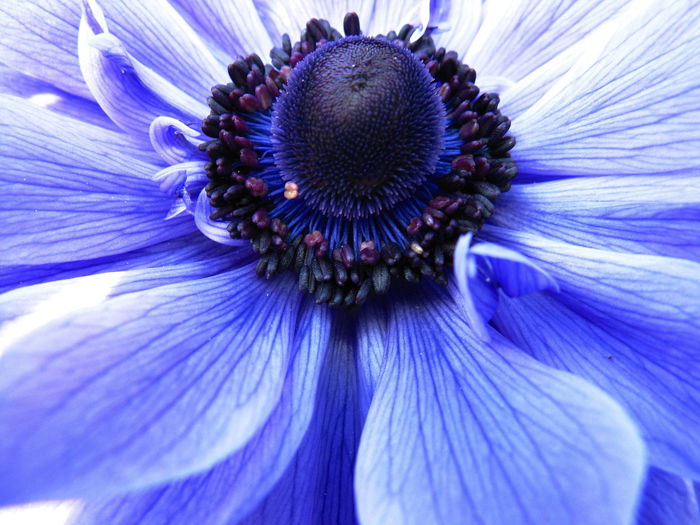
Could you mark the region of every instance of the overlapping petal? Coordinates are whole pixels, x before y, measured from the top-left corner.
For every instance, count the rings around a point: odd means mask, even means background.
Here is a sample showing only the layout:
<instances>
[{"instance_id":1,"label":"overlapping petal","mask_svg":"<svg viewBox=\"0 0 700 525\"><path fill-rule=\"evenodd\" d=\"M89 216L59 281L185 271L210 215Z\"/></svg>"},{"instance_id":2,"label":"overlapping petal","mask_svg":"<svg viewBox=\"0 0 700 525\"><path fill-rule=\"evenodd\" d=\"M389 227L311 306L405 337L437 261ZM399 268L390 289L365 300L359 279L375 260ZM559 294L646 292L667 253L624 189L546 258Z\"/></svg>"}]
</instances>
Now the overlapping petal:
<instances>
[{"instance_id":1,"label":"overlapping petal","mask_svg":"<svg viewBox=\"0 0 700 525\"><path fill-rule=\"evenodd\" d=\"M692 482L678 477L657 469L651 468L646 481L644 495L640 504L637 525L697 525L700 521L700 510Z\"/></svg>"},{"instance_id":2,"label":"overlapping petal","mask_svg":"<svg viewBox=\"0 0 700 525\"><path fill-rule=\"evenodd\" d=\"M700 238L695 231L700 217L700 169L695 173L679 174L672 177L647 176L574 178L537 184L515 185L498 200L498 211L493 218L493 222L508 228L587 247L630 253L663 255L700 261Z\"/></svg>"},{"instance_id":3,"label":"overlapping petal","mask_svg":"<svg viewBox=\"0 0 700 525\"><path fill-rule=\"evenodd\" d=\"M637 490L643 476L644 452L635 428L620 407L598 389L576 377L547 368L528 358L498 336L489 346L478 340L462 320L454 316L455 305L441 292L434 292L426 302L398 304L389 325L387 356L389 360L381 376L361 439L355 483L360 520L363 524L402 523L575 524L627 524L634 511Z\"/></svg>"},{"instance_id":4,"label":"overlapping petal","mask_svg":"<svg viewBox=\"0 0 700 525\"><path fill-rule=\"evenodd\" d=\"M26 117L27 104L23 100L7 97L0 111L0 130L4 138L0 147L3 169L0 173L0 183L6 195L0 208L3 244L2 265L38 264L95 258L129 251L192 232L191 222L177 219L165 224L163 220L171 204L169 198L159 192L150 175L159 170L155 164L139 159L156 156L147 153L123 135L59 115L39 107L32 108L32 119Z\"/></svg>"},{"instance_id":5,"label":"overlapping petal","mask_svg":"<svg viewBox=\"0 0 700 525\"><path fill-rule=\"evenodd\" d=\"M252 525L293 525L320 525L330 523L355 523L355 506L353 494L353 484L356 450L359 442L362 420L358 387L359 379L356 362L356 349L352 321L342 313L334 319L333 330L322 369L314 410L314 416L308 431L295 456L284 475L258 507L242 523ZM237 522L233 519L229 525L233 525Z\"/></svg>"},{"instance_id":6,"label":"overlapping petal","mask_svg":"<svg viewBox=\"0 0 700 525\"><path fill-rule=\"evenodd\" d=\"M700 451L695 437L700 430L700 351L696 339L684 346L664 344L654 340L654 332L640 329L636 334L618 330L612 322L608 327L599 325L553 298L538 294L514 300L504 299L494 320L500 332L506 335L520 347L545 364L574 373L596 384L622 404L637 423L648 446L650 463L686 476L697 477L700 473Z\"/></svg>"},{"instance_id":7,"label":"overlapping petal","mask_svg":"<svg viewBox=\"0 0 700 525\"><path fill-rule=\"evenodd\" d=\"M489 226L484 231L489 237L530 257L558 281L561 291L559 298L562 303L598 325L614 330L622 336L636 337L640 334L647 334L647 341L662 352L669 348L696 349L700 333L700 263L667 257L622 253L582 247L546 239L530 234Z\"/></svg>"},{"instance_id":8,"label":"overlapping petal","mask_svg":"<svg viewBox=\"0 0 700 525\"><path fill-rule=\"evenodd\" d=\"M312 415L319 372L324 359L324 350L330 327L329 312L308 304L300 320L289 369L279 403L265 424L243 448L205 473L155 489L99 503L88 504L77 522L80 525L130 525L136 523L143 525L191 525L197 523L212 525L236 521L255 507L284 472L305 433Z\"/></svg>"},{"instance_id":9,"label":"overlapping petal","mask_svg":"<svg viewBox=\"0 0 700 525\"><path fill-rule=\"evenodd\" d=\"M1 500L5 503L39 499L106 496L170 481L211 467L245 444L254 436L277 405L284 384L297 325L301 298L291 279L278 278L273 286L255 276L253 266L247 265L233 271L156 286L109 298L110 286L103 289L105 300L60 317L16 340L3 340L9 347L0 362L0 425L4 430L0 453L4 473L0 487ZM107 285L124 287L148 278L148 271L105 275L114 279ZM16 305L11 294L5 295L5 305ZM34 292L42 297L40 285Z\"/></svg>"},{"instance_id":10,"label":"overlapping petal","mask_svg":"<svg viewBox=\"0 0 700 525\"><path fill-rule=\"evenodd\" d=\"M588 40L585 53L578 58L574 66L536 103L514 120L512 128L521 130L516 156L521 172L531 177L542 176L677 173L700 166L700 138L695 125L700 117L700 56L697 51L700 34L700 5L691 0L675 2L660 10L656 3L641 0L633 3L619 22L608 24L604 35L598 34Z\"/></svg>"}]
</instances>

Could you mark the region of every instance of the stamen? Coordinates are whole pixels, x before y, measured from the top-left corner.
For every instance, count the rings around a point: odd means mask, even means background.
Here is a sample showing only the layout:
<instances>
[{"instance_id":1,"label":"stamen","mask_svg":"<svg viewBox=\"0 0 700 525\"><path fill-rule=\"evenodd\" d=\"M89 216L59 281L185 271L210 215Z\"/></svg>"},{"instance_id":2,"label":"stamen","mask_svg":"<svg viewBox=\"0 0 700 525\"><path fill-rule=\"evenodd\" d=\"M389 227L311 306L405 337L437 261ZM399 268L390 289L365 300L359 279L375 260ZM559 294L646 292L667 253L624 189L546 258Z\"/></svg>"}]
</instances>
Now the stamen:
<instances>
[{"instance_id":1,"label":"stamen","mask_svg":"<svg viewBox=\"0 0 700 525\"><path fill-rule=\"evenodd\" d=\"M297 273L299 290L314 296L316 302L353 309L373 295L386 293L395 279L416 282L425 277L446 284L456 240L464 233L477 232L495 210L494 203L500 194L508 189L518 170L508 152L516 142L508 133L511 121L498 111L499 96L478 91L475 71L461 63L456 53L436 48L428 31L421 36L411 25L373 38L361 36L359 17L351 12L344 19L345 38L325 20L310 19L296 44L285 34L280 45L270 52L272 64L265 64L255 53L235 60L228 68L232 83L213 86L208 102L212 113L202 121L202 131L212 139L198 146L208 155L206 191L213 211L210 219L227 221L232 239L249 239L260 258L255 272L268 279L287 268Z\"/></svg>"}]
</instances>

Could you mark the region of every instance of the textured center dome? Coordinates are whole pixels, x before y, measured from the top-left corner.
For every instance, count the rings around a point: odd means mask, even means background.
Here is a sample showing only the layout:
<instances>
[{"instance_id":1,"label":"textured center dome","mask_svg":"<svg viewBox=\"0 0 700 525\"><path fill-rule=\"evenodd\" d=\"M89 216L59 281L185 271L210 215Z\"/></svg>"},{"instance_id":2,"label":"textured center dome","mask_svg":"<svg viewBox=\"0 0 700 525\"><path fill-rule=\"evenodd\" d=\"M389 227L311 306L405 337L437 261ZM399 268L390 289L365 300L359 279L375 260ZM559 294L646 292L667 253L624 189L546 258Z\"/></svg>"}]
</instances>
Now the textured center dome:
<instances>
[{"instance_id":1,"label":"textured center dome","mask_svg":"<svg viewBox=\"0 0 700 525\"><path fill-rule=\"evenodd\" d=\"M437 93L433 78L422 63L408 49L387 41L363 37L349 37L321 47L306 57L292 72L285 90L274 107L273 122L273 139L274 159L285 181L296 183L300 196L310 207L330 216L354 219L380 213L411 197L434 171L442 149L445 124L444 108Z\"/></svg>"}]
</instances>

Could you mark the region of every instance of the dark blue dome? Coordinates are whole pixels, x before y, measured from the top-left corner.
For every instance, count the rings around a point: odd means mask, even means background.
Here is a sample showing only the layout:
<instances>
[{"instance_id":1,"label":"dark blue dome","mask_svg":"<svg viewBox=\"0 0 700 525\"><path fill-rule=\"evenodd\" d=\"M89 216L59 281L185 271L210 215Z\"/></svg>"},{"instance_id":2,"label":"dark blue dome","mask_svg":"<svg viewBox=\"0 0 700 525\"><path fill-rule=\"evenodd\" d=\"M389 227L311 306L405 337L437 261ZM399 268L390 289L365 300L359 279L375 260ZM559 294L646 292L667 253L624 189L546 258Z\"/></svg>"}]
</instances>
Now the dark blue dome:
<instances>
[{"instance_id":1,"label":"dark blue dome","mask_svg":"<svg viewBox=\"0 0 700 525\"><path fill-rule=\"evenodd\" d=\"M328 216L352 219L378 214L409 198L434 172L443 147L443 138L446 124L445 109L437 93L434 79L419 60L409 50L386 40L353 36L324 45L309 55L296 66L274 108L272 136L275 162L285 181L297 183L300 198L310 207Z\"/></svg>"}]
</instances>

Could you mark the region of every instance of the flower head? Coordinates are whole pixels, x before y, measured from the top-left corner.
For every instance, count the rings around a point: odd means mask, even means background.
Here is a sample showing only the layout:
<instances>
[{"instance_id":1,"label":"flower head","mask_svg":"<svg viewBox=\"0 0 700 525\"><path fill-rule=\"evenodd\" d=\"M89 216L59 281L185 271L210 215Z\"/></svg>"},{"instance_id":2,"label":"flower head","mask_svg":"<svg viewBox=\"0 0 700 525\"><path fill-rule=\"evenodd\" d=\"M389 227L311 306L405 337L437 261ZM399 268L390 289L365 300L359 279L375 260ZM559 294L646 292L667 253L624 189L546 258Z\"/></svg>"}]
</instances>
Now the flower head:
<instances>
[{"instance_id":1,"label":"flower head","mask_svg":"<svg viewBox=\"0 0 700 525\"><path fill-rule=\"evenodd\" d=\"M591 2L429 2L344 6L332 3L276 4L264 1L196 3L116 1L3 6L2 149L4 187L0 383L0 502L10 505L39 500L78 499L75 523L123 524L348 523L621 524L698 518L688 481L700 473L697 444L700 251L696 233L700 206L700 137L695 126L700 108L700 7L681 1L663 9L642 0Z\"/></svg>"}]
</instances>

